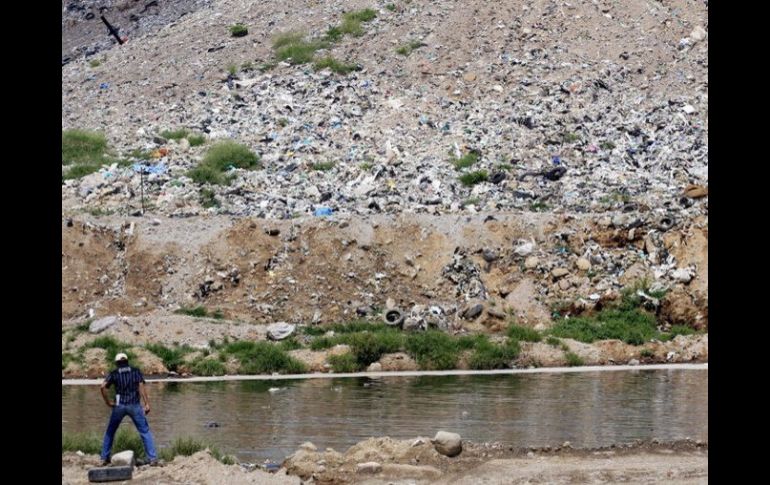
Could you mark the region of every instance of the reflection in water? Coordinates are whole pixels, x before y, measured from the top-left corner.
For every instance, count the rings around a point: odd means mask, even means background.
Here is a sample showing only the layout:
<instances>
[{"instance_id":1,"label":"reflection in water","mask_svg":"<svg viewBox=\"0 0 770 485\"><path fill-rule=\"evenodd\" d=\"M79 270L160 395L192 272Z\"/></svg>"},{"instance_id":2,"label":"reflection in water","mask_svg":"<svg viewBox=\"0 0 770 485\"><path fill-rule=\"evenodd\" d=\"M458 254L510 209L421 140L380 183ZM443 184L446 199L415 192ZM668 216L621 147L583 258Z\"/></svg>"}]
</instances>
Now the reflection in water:
<instances>
[{"instance_id":1,"label":"reflection in water","mask_svg":"<svg viewBox=\"0 0 770 485\"><path fill-rule=\"evenodd\" d=\"M321 449L331 447L339 451L371 436L389 436L401 439L433 435L439 429L454 431L473 441L498 441L517 446L556 445L568 440L576 447L609 445L650 438L666 440L690 438L708 440L708 370L615 371L611 372L467 376L439 376L182 383L155 383L148 385L153 409L149 419L158 443L165 446L177 436L194 436L208 440L245 461L281 460L304 441L311 441ZM62 386L63 432L88 430L103 433L109 413L96 387ZM206 422L216 421L221 426L208 429ZM123 425L131 427L129 419Z\"/></svg>"}]
</instances>

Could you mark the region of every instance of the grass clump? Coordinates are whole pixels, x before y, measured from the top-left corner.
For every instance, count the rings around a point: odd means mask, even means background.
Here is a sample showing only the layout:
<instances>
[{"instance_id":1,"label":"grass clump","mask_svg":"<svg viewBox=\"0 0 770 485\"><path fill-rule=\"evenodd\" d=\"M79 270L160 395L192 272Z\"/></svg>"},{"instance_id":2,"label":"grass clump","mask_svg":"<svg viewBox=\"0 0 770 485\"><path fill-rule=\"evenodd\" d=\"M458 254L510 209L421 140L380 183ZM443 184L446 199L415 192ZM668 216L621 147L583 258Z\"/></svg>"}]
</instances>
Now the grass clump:
<instances>
[{"instance_id":1,"label":"grass clump","mask_svg":"<svg viewBox=\"0 0 770 485\"><path fill-rule=\"evenodd\" d=\"M537 331L531 328L526 327L513 324L508 327L507 332L508 337L512 340L532 342L540 342L542 339L542 335Z\"/></svg>"},{"instance_id":2,"label":"grass clump","mask_svg":"<svg viewBox=\"0 0 770 485\"><path fill-rule=\"evenodd\" d=\"M206 140L205 136L203 135L191 135L188 137L188 141L191 147L194 147L199 146L205 144Z\"/></svg>"},{"instance_id":3,"label":"grass clump","mask_svg":"<svg viewBox=\"0 0 770 485\"><path fill-rule=\"evenodd\" d=\"M470 357L468 363L470 368L478 370L508 368L510 364L520 354L520 348L518 340L510 340L504 344L491 343L488 339L478 341L473 352Z\"/></svg>"},{"instance_id":4,"label":"grass clump","mask_svg":"<svg viewBox=\"0 0 770 485\"><path fill-rule=\"evenodd\" d=\"M348 64L337 60L331 56L327 56L314 62L314 69L317 70L329 69L333 72L339 74L347 74L353 71L356 71L360 69L356 64Z\"/></svg>"},{"instance_id":5,"label":"grass clump","mask_svg":"<svg viewBox=\"0 0 770 485\"><path fill-rule=\"evenodd\" d=\"M335 163L331 161L327 162L323 162L315 163L312 165L312 169L316 171L328 171L332 169L335 165Z\"/></svg>"},{"instance_id":6,"label":"grass clump","mask_svg":"<svg viewBox=\"0 0 770 485\"><path fill-rule=\"evenodd\" d=\"M470 167L479 161L480 157L477 152L469 152L460 158L452 160L452 164L453 164L456 170L459 170Z\"/></svg>"},{"instance_id":7,"label":"grass clump","mask_svg":"<svg viewBox=\"0 0 770 485\"><path fill-rule=\"evenodd\" d=\"M654 352L649 349L643 349L640 353L640 357L645 358L650 358L654 357Z\"/></svg>"},{"instance_id":8,"label":"grass clump","mask_svg":"<svg viewBox=\"0 0 770 485\"><path fill-rule=\"evenodd\" d=\"M562 138L565 143L573 143L581 140L581 136L575 133L569 132L564 134L563 133Z\"/></svg>"},{"instance_id":9,"label":"grass clump","mask_svg":"<svg viewBox=\"0 0 770 485\"><path fill-rule=\"evenodd\" d=\"M459 181L464 185L469 187L488 180L488 174L486 170L480 170L464 174L459 177Z\"/></svg>"},{"instance_id":10,"label":"grass clump","mask_svg":"<svg viewBox=\"0 0 770 485\"><path fill-rule=\"evenodd\" d=\"M73 129L62 132L62 165L77 164L91 164L103 159L107 146L107 141L104 134L82 130Z\"/></svg>"},{"instance_id":11,"label":"grass clump","mask_svg":"<svg viewBox=\"0 0 770 485\"><path fill-rule=\"evenodd\" d=\"M80 451L86 454L99 454L101 450L102 442L94 433L62 433L62 453L67 452L75 452Z\"/></svg>"},{"instance_id":12,"label":"grass clump","mask_svg":"<svg viewBox=\"0 0 770 485\"><path fill-rule=\"evenodd\" d=\"M565 354L566 362L567 366L571 367L574 366L581 366L585 365L583 359L573 352L568 352Z\"/></svg>"},{"instance_id":13,"label":"grass clump","mask_svg":"<svg viewBox=\"0 0 770 485\"><path fill-rule=\"evenodd\" d=\"M340 27L330 27L325 34L324 39L329 42L336 42L343 38L345 34Z\"/></svg>"},{"instance_id":14,"label":"grass clump","mask_svg":"<svg viewBox=\"0 0 770 485\"><path fill-rule=\"evenodd\" d=\"M615 148L616 146L613 142L609 141L604 141L600 143L600 148L604 150L611 150Z\"/></svg>"},{"instance_id":15,"label":"grass clump","mask_svg":"<svg viewBox=\"0 0 770 485\"><path fill-rule=\"evenodd\" d=\"M545 343L554 347L560 347L561 345L561 340L553 336L548 336L546 339Z\"/></svg>"},{"instance_id":16,"label":"grass clump","mask_svg":"<svg viewBox=\"0 0 770 485\"><path fill-rule=\"evenodd\" d=\"M225 365L221 362L219 360L202 358L194 362L191 368L192 373L199 376L220 376L226 374Z\"/></svg>"},{"instance_id":17,"label":"grass clump","mask_svg":"<svg viewBox=\"0 0 770 485\"><path fill-rule=\"evenodd\" d=\"M338 27L339 31L343 34L351 35L355 37L360 37L363 33L363 28L361 24L365 22L368 22L376 18L376 11L372 9L365 9L346 13L343 17L343 23Z\"/></svg>"},{"instance_id":18,"label":"grass clump","mask_svg":"<svg viewBox=\"0 0 770 485\"><path fill-rule=\"evenodd\" d=\"M375 10L369 8L361 10L355 11L344 14L344 20L355 20L361 22L368 22L376 18L377 14Z\"/></svg>"},{"instance_id":19,"label":"grass clump","mask_svg":"<svg viewBox=\"0 0 770 485\"><path fill-rule=\"evenodd\" d=\"M179 140L184 138L188 136L189 131L183 128L176 130L167 130L160 133L160 136L168 140Z\"/></svg>"},{"instance_id":20,"label":"grass clump","mask_svg":"<svg viewBox=\"0 0 770 485\"><path fill-rule=\"evenodd\" d=\"M95 68L100 66L101 65L101 61L97 59L94 59L89 62L90 67Z\"/></svg>"},{"instance_id":21,"label":"grass clump","mask_svg":"<svg viewBox=\"0 0 770 485\"><path fill-rule=\"evenodd\" d=\"M173 313L197 317L205 317L209 314L204 306L199 306L195 307L184 307L177 310Z\"/></svg>"},{"instance_id":22,"label":"grass clump","mask_svg":"<svg viewBox=\"0 0 770 485\"><path fill-rule=\"evenodd\" d=\"M277 50L278 49L285 46L298 43L303 41L305 34L301 32L293 31L291 32L286 32L278 35L274 37L273 42L273 48Z\"/></svg>"},{"instance_id":23,"label":"grass clump","mask_svg":"<svg viewBox=\"0 0 770 485\"><path fill-rule=\"evenodd\" d=\"M63 179L79 178L95 172L103 165L114 162L107 154L107 141L104 134L82 130L73 129L62 132L62 166L72 166L63 175Z\"/></svg>"},{"instance_id":24,"label":"grass clump","mask_svg":"<svg viewBox=\"0 0 770 485\"><path fill-rule=\"evenodd\" d=\"M621 305L617 307L604 309L594 315L562 319L551 329L550 333L555 336L565 338L571 338L582 342L589 343L599 340L618 339L633 345L639 345L658 336L654 316L638 308Z\"/></svg>"},{"instance_id":25,"label":"grass clump","mask_svg":"<svg viewBox=\"0 0 770 485\"><path fill-rule=\"evenodd\" d=\"M149 160L152 156L152 152L148 150L137 149L133 149L128 153L128 157L140 160Z\"/></svg>"},{"instance_id":26,"label":"grass clump","mask_svg":"<svg viewBox=\"0 0 770 485\"><path fill-rule=\"evenodd\" d=\"M682 325L674 325L665 333L660 337L660 341L668 341L673 339L677 336L682 335L693 335L699 332L690 327Z\"/></svg>"},{"instance_id":27,"label":"grass clump","mask_svg":"<svg viewBox=\"0 0 770 485\"><path fill-rule=\"evenodd\" d=\"M133 360L136 356L131 351L127 350L131 345L120 341L110 336L103 336L97 338L84 346L84 348L100 348L105 350L107 354L106 359L108 363L113 364L116 354L122 352L127 354L129 361Z\"/></svg>"},{"instance_id":28,"label":"grass clump","mask_svg":"<svg viewBox=\"0 0 770 485\"><path fill-rule=\"evenodd\" d=\"M395 332L372 333L368 332L359 332L343 336L344 343L348 344L360 368L363 368L374 362L378 361L383 354L397 352L402 348L404 339L402 334Z\"/></svg>"},{"instance_id":29,"label":"grass clump","mask_svg":"<svg viewBox=\"0 0 770 485\"><path fill-rule=\"evenodd\" d=\"M242 37L247 35L248 34L248 30L246 26L242 24L239 23L234 25L230 27L230 32L233 37Z\"/></svg>"},{"instance_id":30,"label":"grass clump","mask_svg":"<svg viewBox=\"0 0 770 485\"><path fill-rule=\"evenodd\" d=\"M360 367L358 362L356 356L350 353L339 355L333 355L328 358L328 362L332 367L333 371L339 373L348 373L360 371Z\"/></svg>"},{"instance_id":31,"label":"grass clump","mask_svg":"<svg viewBox=\"0 0 770 485\"><path fill-rule=\"evenodd\" d=\"M406 351L415 359L422 369L431 370L442 370L455 368L459 354L459 348L458 341L445 333L438 331L430 330L423 333L412 335L406 342Z\"/></svg>"},{"instance_id":32,"label":"grass clump","mask_svg":"<svg viewBox=\"0 0 770 485\"><path fill-rule=\"evenodd\" d=\"M240 341L225 345L222 351L224 355L233 355L241 362L239 372L245 374L260 374L279 373L292 374L303 373L307 371L306 366L301 362L291 357L282 349L275 345L265 342Z\"/></svg>"},{"instance_id":33,"label":"grass clump","mask_svg":"<svg viewBox=\"0 0 770 485\"><path fill-rule=\"evenodd\" d=\"M392 12L395 12L397 8L395 4L391 3L389 4L387 4L385 8L388 10Z\"/></svg>"},{"instance_id":34,"label":"grass clump","mask_svg":"<svg viewBox=\"0 0 770 485\"><path fill-rule=\"evenodd\" d=\"M400 46L396 49L396 53L403 56L408 56L415 50L423 46L423 43L418 41L411 41L406 44Z\"/></svg>"},{"instance_id":35,"label":"grass clump","mask_svg":"<svg viewBox=\"0 0 770 485\"><path fill-rule=\"evenodd\" d=\"M160 344L147 344L145 347L154 354L161 358L166 368L170 371L177 371L178 367L182 364L184 355L193 351L189 346L183 346L174 348L170 348Z\"/></svg>"},{"instance_id":36,"label":"grass clump","mask_svg":"<svg viewBox=\"0 0 770 485\"><path fill-rule=\"evenodd\" d=\"M246 146L232 141L222 141L211 147L200 164L187 174L197 183L227 184L233 179L223 172L232 168L252 169L259 168L259 157Z\"/></svg>"},{"instance_id":37,"label":"grass clump","mask_svg":"<svg viewBox=\"0 0 770 485\"><path fill-rule=\"evenodd\" d=\"M306 40L304 34L300 32L289 32L277 35L273 41L273 47L276 57L280 61L287 61L293 65L304 64L312 61L316 51L327 46L326 42L315 40Z\"/></svg>"}]
</instances>

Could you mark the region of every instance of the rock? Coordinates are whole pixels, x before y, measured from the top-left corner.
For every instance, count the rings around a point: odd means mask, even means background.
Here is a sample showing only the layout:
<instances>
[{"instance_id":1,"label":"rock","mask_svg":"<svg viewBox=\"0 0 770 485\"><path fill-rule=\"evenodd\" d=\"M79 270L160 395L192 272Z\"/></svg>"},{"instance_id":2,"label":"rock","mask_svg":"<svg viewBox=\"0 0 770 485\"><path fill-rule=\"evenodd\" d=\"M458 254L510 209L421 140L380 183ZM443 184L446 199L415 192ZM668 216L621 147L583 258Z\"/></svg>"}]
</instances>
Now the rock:
<instances>
[{"instance_id":1,"label":"rock","mask_svg":"<svg viewBox=\"0 0 770 485\"><path fill-rule=\"evenodd\" d=\"M482 252L482 257L486 262L490 263L498 259L499 259L499 255L495 250L489 249L484 249Z\"/></svg>"},{"instance_id":2,"label":"rock","mask_svg":"<svg viewBox=\"0 0 770 485\"><path fill-rule=\"evenodd\" d=\"M382 370L382 365L378 362L374 362L367 367L367 372L381 372Z\"/></svg>"},{"instance_id":3,"label":"rock","mask_svg":"<svg viewBox=\"0 0 770 485\"><path fill-rule=\"evenodd\" d=\"M418 317L411 316L404 319L402 326L403 330L408 331L416 331L422 329L424 323L422 319Z\"/></svg>"},{"instance_id":4,"label":"rock","mask_svg":"<svg viewBox=\"0 0 770 485\"><path fill-rule=\"evenodd\" d=\"M356 474L376 474L382 472L382 464L375 462L366 462L364 463L360 463L356 465Z\"/></svg>"},{"instance_id":5,"label":"rock","mask_svg":"<svg viewBox=\"0 0 770 485\"><path fill-rule=\"evenodd\" d=\"M443 431L439 431L435 436L431 442L438 453L450 457L458 456L462 451L462 441L459 434Z\"/></svg>"},{"instance_id":6,"label":"rock","mask_svg":"<svg viewBox=\"0 0 770 485\"><path fill-rule=\"evenodd\" d=\"M465 73L463 76L463 79L468 82L472 82L476 80L478 78L477 77L476 73L470 72L469 73Z\"/></svg>"},{"instance_id":7,"label":"rock","mask_svg":"<svg viewBox=\"0 0 770 485\"><path fill-rule=\"evenodd\" d=\"M691 40L696 42L704 40L706 38L707 32L704 28L700 26L696 26L692 31L689 36Z\"/></svg>"},{"instance_id":8,"label":"rock","mask_svg":"<svg viewBox=\"0 0 770 485\"><path fill-rule=\"evenodd\" d=\"M565 268L557 268L551 271L551 273L554 278L557 279L561 278L569 274L569 270Z\"/></svg>"},{"instance_id":9,"label":"rock","mask_svg":"<svg viewBox=\"0 0 770 485\"><path fill-rule=\"evenodd\" d=\"M637 359L632 359L628 361L628 365L635 366L639 365L640 363L641 362Z\"/></svg>"},{"instance_id":10,"label":"rock","mask_svg":"<svg viewBox=\"0 0 770 485\"><path fill-rule=\"evenodd\" d=\"M535 246L533 242L527 242L518 246L514 249L514 253L519 256L524 257L529 256L534 250Z\"/></svg>"},{"instance_id":11,"label":"rock","mask_svg":"<svg viewBox=\"0 0 770 485\"><path fill-rule=\"evenodd\" d=\"M298 447L301 449L308 451L317 451L317 447L311 442L307 441L308 442L304 442Z\"/></svg>"},{"instance_id":12,"label":"rock","mask_svg":"<svg viewBox=\"0 0 770 485\"><path fill-rule=\"evenodd\" d=\"M687 284L692 280L692 274L689 268L682 268L675 270L672 274L672 276L676 281Z\"/></svg>"},{"instance_id":13,"label":"rock","mask_svg":"<svg viewBox=\"0 0 770 485\"><path fill-rule=\"evenodd\" d=\"M283 322L279 322L268 325L267 330L267 335L268 339L273 340L281 340L285 339L294 333L296 326L292 324L290 324Z\"/></svg>"},{"instance_id":14,"label":"rock","mask_svg":"<svg viewBox=\"0 0 770 485\"><path fill-rule=\"evenodd\" d=\"M589 260L585 258L579 258L576 262L575 264L578 269L582 271L588 271L590 270L592 266Z\"/></svg>"},{"instance_id":15,"label":"rock","mask_svg":"<svg viewBox=\"0 0 770 485\"><path fill-rule=\"evenodd\" d=\"M524 265L526 269L533 269L538 267L540 261L538 257L534 256L530 256L525 260Z\"/></svg>"},{"instance_id":16,"label":"rock","mask_svg":"<svg viewBox=\"0 0 770 485\"><path fill-rule=\"evenodd\" d=\"M462 313L462 317L465 319L470 320L474 319L482 313L485 307L481 304L474 304L468 306Z\"/></svg>"},{"instance_id":17,"label":"rock","mask_svg":"<svg viewBox=\"0 0 770 485\"><path fill-rule=\"evenodd\" d=\"M126 450L112 455L111 460L111 464L114 466L134 466L134 452L131 450Z\"/></svg>"},{"instance_id":18,"label":"rock","mask_svg":"<svg viewBox=\"0 0 770 485\"><path fill-rule=\"evenodd\" d=\"M383 371L409 371L418 370L418 366L416 362L412 357L405 353L400 352L398 353L384 354L380 359L381 367Z\"/></svg>"},{"instance_id":19,"label":"rock","mask_svg":"<svg viewBox=\"0 0 770 485\"><path fill-rule=\"evenodd\" d=\"M93 321L89 326L89 332L97 334L105 330L113 325L118 322L118 317L114 316L109 316Z\"/></svg>"},{"instance_id":20,"label":"rock","mask_svg":"<svg viewBox=\"0 0 770 485\"><path fill-rule=\"evenodd\" d=\"M686 197L695 199L704 197L708 195L708 187L697 185L690 185L685 188L683 195Z\"/></svg>"}]
</instances>

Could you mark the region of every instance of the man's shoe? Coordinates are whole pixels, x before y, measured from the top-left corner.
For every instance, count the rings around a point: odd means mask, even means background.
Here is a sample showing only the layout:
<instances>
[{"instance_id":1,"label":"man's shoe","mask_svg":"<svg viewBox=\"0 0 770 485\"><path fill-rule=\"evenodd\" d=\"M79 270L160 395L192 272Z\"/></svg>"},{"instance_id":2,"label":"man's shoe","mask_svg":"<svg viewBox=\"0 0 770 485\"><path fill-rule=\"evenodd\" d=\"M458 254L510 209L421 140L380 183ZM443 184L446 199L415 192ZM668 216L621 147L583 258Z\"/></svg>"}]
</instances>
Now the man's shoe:
<instances>
[{"instance_id":1,"label":"man's shoe","mask_svg":"<svg viewBox=\"0 0 770 485\"><path fill-rule=\"evenodd\" d=\"M110 466L111 463L109 459L105 460L102 460L100 464L101 467L105 467Z\"/></svg>"},{"instance_id":2,"label":"man's shoe","mask_svg":"<svg viewBox=\"0 0 770 485\"><path fill-rule=\"evenodd\" d=\"M163 462L160 460L153 460L150 462L150 466L156 467L163 466Z\"/></svg>"}]
</instances>

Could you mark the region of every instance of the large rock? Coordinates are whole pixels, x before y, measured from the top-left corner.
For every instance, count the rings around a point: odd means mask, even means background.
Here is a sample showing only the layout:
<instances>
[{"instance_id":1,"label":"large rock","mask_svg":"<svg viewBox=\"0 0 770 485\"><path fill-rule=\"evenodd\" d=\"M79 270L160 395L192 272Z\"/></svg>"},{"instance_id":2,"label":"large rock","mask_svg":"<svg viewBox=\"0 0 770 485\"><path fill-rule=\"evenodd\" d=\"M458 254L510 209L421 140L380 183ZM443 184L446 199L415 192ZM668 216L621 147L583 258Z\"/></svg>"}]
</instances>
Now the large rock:
<instances>
[{"instance_id":1,"label":"large rock","mask_svg":"<svg viewBox=\"0 0 770 485\"><path fill-rule=\"evenodd\" d=\"M450 457L459 455L462 451L462 442L460 434L443 431L439 431L431 441L438 453Z\"/></svg>"},{"instance_id":2,"label":"large rock","mask_svg":"<svg viewBox=\"0 0 770 485\"><path fill-rule=\"evenodd\" d=\"M267 337L272 340L282 340L287 338L295 332L296 326L292 324L290 324L283 322L279 322L268 325L267 330Z\"/></svg>"},{"instance_id":3,"label":"large rock","mask_svg":"<svg viewBox=\"0 0 770 485\"><path fill-rule=\"evenodd\" d=\"M105 330L113 325L118 322L118 317L114 316L109 316L93 321L89 326L89 332L97 334Z\"/></svg>"},{"instance_id":4,"label":"large rock","mask_svg":"<svg viewBox=\"0 0 770 485\"><path fill-rule=\"evenodd\" d=\"M360 463L356 465L356 473L361 474L376 474L382 471L382 465L377 462L366 462L364 463Z\"/></svg>"},{"instance_id":5,"label":"large rock","mask_svg":"<svg viewBox=\"0 0 770 485\"><path fill-rule=\"evenodd\" d=\"M131 450L127 450L114 454L111 459L111 464L115 466L133 466L135 457L134 456L134 452Z\"/></svg>"},{"instance_id":6,"label":"large rock","mask_svg":"<svg viewBox=\"0 0 770 485\"><path fill-rule=\"evenodd\" d=\"M384 354L380 359L381 369L384 371L411 371L418 370L418 366L416 362L412 357L405 353L400 352L398 353Z\"/></svg>"}]
</instances>

